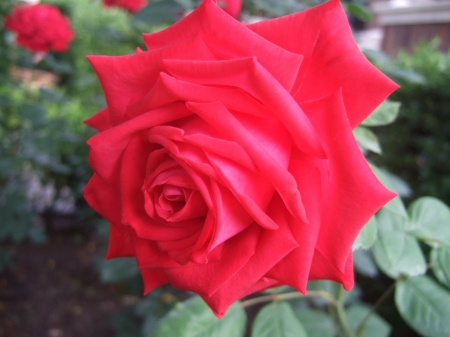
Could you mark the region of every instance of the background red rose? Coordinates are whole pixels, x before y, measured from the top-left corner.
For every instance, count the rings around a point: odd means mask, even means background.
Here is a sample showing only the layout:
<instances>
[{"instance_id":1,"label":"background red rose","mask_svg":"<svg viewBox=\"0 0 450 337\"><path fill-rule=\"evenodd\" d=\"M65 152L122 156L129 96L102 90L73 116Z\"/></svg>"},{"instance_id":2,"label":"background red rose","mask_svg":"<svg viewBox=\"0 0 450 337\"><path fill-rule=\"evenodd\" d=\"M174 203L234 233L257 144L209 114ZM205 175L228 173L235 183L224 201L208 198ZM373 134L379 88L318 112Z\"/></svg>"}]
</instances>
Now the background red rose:
<instances>
[{"instance_id":1,"label":"background red rose","mask_svg":"<svg viewBox=\"0 0 450 337\"><path fill-rule=\"evenodd\" d=\"M16 40L18 44L34 52L47 52L51 50L59 52L64 52L68 50L70 42L74 39L75 35L70 25L70 19L62 15L58 8L52 5L40 4L34 5L23 5L15 7L10 15L5 17L5 27L8 29L17 33Z\"/></svg>"},{"instance_id":2,"label":"background red rose","mask_svg":"<svg viewBox=\"0 0 450 337\"><path fill-rule=\"evenodd\" d=\"M360 230L375 212L394 196L373 175L352 134L352 129L370 114L397 86L370 64L360 52L354 41L344 11L337 0L304 12L248 26L243 25L221 11L213 0L205 0L199 8L180 22L161 32L143 36L149 51L122 57L90 57L105 92L107 107L87 122L101 132L89 140L91 165L95 173L85 189L85 196L90 205L112 223L108 257L135 256L144 279L146 292L169 281L175 287L199 293L219 317L234 301L255 291L286 284L305 292L308 279L330 279L342 283L347 290L353 286L352 245Z\"/></svg>"},{"instance_id":3,"label":"background red rose","mask_svg":"<svg viewBox=\"0 0 450 337\"><path fill-rule=\"evenodd\" d=\"M142 8L146 6L147 2L146 0L103 0L103 4L108 7L118 7L126 10L133 13L138 11L142 9Z\"/></svg>"}]
</instances>

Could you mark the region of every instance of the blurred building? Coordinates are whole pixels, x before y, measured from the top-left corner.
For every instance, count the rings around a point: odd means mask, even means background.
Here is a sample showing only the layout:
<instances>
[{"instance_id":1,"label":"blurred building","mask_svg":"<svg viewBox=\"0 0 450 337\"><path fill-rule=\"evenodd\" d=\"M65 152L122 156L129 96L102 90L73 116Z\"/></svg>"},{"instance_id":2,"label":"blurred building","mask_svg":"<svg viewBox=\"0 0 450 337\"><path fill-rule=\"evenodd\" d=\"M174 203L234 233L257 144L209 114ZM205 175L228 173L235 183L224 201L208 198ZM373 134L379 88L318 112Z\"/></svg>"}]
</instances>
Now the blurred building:
<instances>
[{"instance_id":1,"label":"blurred building","mask_svg":"<svg viewBox=\"0 0 450 337\"><path fill-rule=\"evenodd\" d=\"M375 16L374 25L383 28L383 37L381 43L381 49L391 56L395 56L400 49L407 50L411 50L412 46L421 41L428 41L437 36L441 40L440 49L446 52L450 46L450 0L393 0L383 1L377 0L371 2L371 8Z\"/></svg>"}]
</instances>

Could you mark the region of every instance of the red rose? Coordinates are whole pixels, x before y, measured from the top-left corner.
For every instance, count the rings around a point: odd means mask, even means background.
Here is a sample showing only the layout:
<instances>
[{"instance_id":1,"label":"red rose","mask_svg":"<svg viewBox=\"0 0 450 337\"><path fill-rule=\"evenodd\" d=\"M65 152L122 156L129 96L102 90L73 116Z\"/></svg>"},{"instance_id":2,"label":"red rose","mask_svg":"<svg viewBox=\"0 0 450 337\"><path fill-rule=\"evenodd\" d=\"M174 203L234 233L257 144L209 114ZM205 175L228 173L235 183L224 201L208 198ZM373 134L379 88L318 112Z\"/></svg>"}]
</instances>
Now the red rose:
<instances>
[{"instance_id":1,"label":"red rose","mask_svg":"<svg viewBox=\"0 0 450 337\"><path fill-rule=\"evenodd\" d=\"M242 6L242 0L219 0L218 2L222 9L235 18L239 18L241 10Z\"/></svg>"},{"instance_id":2,"label":"red rose","mask_svg":"<svg viewBox=\"0 0 450 337\"><path fill-rule=\"evenodd\" d=\"M35 5L23 5L15 7L10 15L5 17L5 27L9 30L13 31L17 33L16 40L18 44L34 52L47 52L51 50L58 52L64 52L68 50L70 42L74 39L75 35L70 24L70 19L62 14L57 7L51 5L37 4Z\"/></svg>"},{"instance_id":3,"label":"red rose","mask_svg":"<svg viewBox=\"0 0 450 337\"><path fill-rule=\"evenodd\" d=\"M146 6L147 2L146 0L103 0L103 4L107 7L118 7L126 10L133 13L138 11L142 9L142 8Z\"/></svg>"},{"instance_id":4,"label":"red rose","mask_svg":"<svg viewBox=\"0 0 450 337\"><path fill-rule=\"evenodd\" d=\"M111 237L107 257L135 256L144 279L146 292L169 282L175 287L199 293L219 317L237 300L253 292L285 284L305 292L308 279L328 279L341 282L347 290L353 286L352 245L361 229L374 213L394 196L374 176L352 135L352 129L368 116L397 86L369 63L355 44L343 10L338 1L333 1L304 12L246 26L227 15L211 0L204 0L200 7L178 23L161 32L143 36L149 51L121 57L94 56L89 58L99 77L106 96L107 107L86 122L101 132L89 140L91 165L95 173L85 189L85 196L90 205L111 222Z\"/></svg>"}]
</instances>

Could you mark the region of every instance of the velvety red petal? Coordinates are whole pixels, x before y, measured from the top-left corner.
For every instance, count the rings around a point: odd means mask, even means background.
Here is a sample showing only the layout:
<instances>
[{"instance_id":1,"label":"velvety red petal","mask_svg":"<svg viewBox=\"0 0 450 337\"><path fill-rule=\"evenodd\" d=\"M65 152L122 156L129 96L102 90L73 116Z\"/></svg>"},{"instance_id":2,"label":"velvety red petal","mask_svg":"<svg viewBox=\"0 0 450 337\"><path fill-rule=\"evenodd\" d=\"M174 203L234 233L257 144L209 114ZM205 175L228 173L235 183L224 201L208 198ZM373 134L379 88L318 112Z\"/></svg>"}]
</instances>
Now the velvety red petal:
<instances>
[{"instance_id":1,"label":"velvety red petal","mask_svg":"<svg viewBox=\"0 0 450 337\"><path fill-rule=\"evenodd\" d=\"M305 209L309 224L305 224L295 219L287 212L282 210L286 207L281 203L276 204L271 208L275 210L271 215L277 223L285 223L290 229L299 246L291 252L268 272L266 276L288 285L305 294L316 244L320 229L321 218L321 214L326 206L322 204L321 179L319 170L309 164L310 163L295 160L291 162L289 170L296 179L299 190L302 196ZM280 199L275 199L276 203Z\"/></svg>"},{"instance_id":2,"label":"velvety red petal","mask_svg":"<svg viewBox=\"0 0 450 337\"><path fill-rule=\"evenodd\" d=\"M229 132L232 139L242 146L249 155L263 176L267 177L280 194L290 212L296 217L307 223L307 221L300 195L297 188L295 180L285 167L282 166L279 161L274 159L267 151L258 144L246 130L220 102L214 103L187 103L188 107L213 127L224 132Z\"/></svg>"},{"instance_id":3,"label":"velvety red petal","mask_svg":"<svg viewBox=\"0 0 450 337\"><path fill-rule=\"evenodd\" d=\"M146 164L148 153L147 143L143 141L140 135L136 135L128 143L122 157L120 172L121 207L122 211L122 223L130 225L136 232L137 236L150 240L177 240L189 237L193 235L201 229L202 224L197 222L193 223L189 226L177 227L168 226L163 223L159 223L149 217L144 207L145 203L144 196L142 189L145 177Z\"/></svg>"},{"instance_id":4,"label":"velvety red petal","mask_svg":"<svg viewBox=\"0 0 450 337\"><path fill-rule=\"evenodd\" d=\"M214 311L216 315L220 317L225 313L229 306L239 299L248 294L249 289L253 290L255 286L264 276L270 269L280 261L294 249L298 247L298 244L293 237L290 228L280 223L279 229L274 231L266 230L262 230L255 253L248 261L242 269L234 275L213 294L210 296L203 295L202 297ZM226 256L222 255L221 263L226 263Z\"/></svg>"},{"instance_id":5,"label":"velvety red petal","mask_svg":"<svg viewBox=\"0 0 450 337\"><path fill-rule=\"evenodd\" d=\"M112 124L110 123L109 114L108 108L104 108L92 117L84 121L86 122L84 123L100 132L104 131L112 127Z\"/></svg>"},{"instance_id":6,"label":"velvety red petal","mask_svg":"<svg viewBox=\"0 0 450 337\"><path fill-rule=\"evenodd\" d=\"M293 90L293 93L298 102L304 102L324 97L331 94L341 87L343 97L351 127L355 127L363 120L390 94L399 87L372 65L360 51L354 40L348 20L339 0L333 0L308 10L287 16L260 22L247 27L272 42L290 51L305 56Z\"/></svg>"},{"instance_id":7,"label":"velvety red petal","mask_svg":"<svg viewBox=\"0 0 450 337\"><path fill-rule=\"evenodd\" d=\"M354 285L354 276L353 265L352 252L350 252L347 259L346 258L345 266L343 271L336 268L336 266L331 263L330 260L318 251L316 249L314 256L310 274L310 280L321 280L326 279L341 283L347 291L352 289Z\"/></svg>"},{"instance_id":8,"label":"velvety red petal","mask_svg":"<svg viewBox=\"0 0 450 337\"><path fill-rule=\"evenodd\" d=\"M120 203L120 199L118 191L109 185L98 175L94 174L87 184L83 192L85 199L91 207L99 213L109 221L113 223L121 223Z\"/></svg>"},{"instance_id":9,"label":"velvety red petal","mask_svg":"<svg viewBox=\"0 0 450 337\"><path fill-rule=\"evenodd\" d=\"M125 56L87 56L97 74L101 83L103 89L110 114L110 120L113 125L117 125L122 122L127 106L144 96L153 86L157 80L160 72L164 69L162 66L162 60L166 58L187 59L196 59L213 60L215 59L201 39L195 37L185 43L172 46L148 52L137 53Z\"/></svg>"},{"instance_id":10,"label":"velvety red petal","mask_svg":"<svg viewBox=\"0 0 450 337\"><path fill-rule=\"evenodd\" d=\"M340 90L333 95L318 101L308 103L303 105L304 110L309 116L323 142L323 145L328 156L328 160L322 164L327 167L321 172L329 172L321 177L323 187L324 187L322 203L325 208L322 213L321 226L316 248L325 258L330 260L340 272L344 270L355 239L362 228L373 215L377 211L396 195L385 188L373 173L369 166L353 136L350 125L347 119L343 100Z\"/></svg>"},{"instance_id":11,"label":"velvety red petal","mask_svg":"<svg viewBox=\"0 0 450 337\"><path fill-rule=\"evenodd\" d=\"M175 24L159 32L151 34L144 34L144 40L149 50L157 49L182 42L200 34L208 47L218 59L229 59L256 56L258 60L278 82L283 87L287 90L291 89L302 60L301 56L290 52L262 38L222 11L213 0L205 0L199 7L186 17ZM206 60L202 56L195 60Z\"/></svg>"},{"instance_id":12,"label":"velvety red petal","mask_svg":"<svg viewBox=\"0 0 450 337\"><path fill-rule=\"evenodd\" d=\"M168 280L166 276L163 268L140 268L141 273L144 283L144 295L148 293L156 288L168 283Z\"/></svg>"},{"instance_id":13,"label":"velvety red petal","mask_svg":"<svg viewBox=\"0 0 450 337\"><path fill-rule=\"evenodd\" d=\"M125 118L130 119L149 111L167 104L182 100L196 102L203 102L220 101L229 109L261 117L266 117L271 115L270 111L259 101L244 91L234 87L228 86L215 87L217 86L204 86L179 80L165 73L161 72L157 81L150 91L146 95L136 102L129 105L126 112Z\"/></svg>"},{"instance_id":14,"label":"velvety red petal","mask_svg":"<svg viewBox=\"0 0 450 337\"><path fill-rule=\"evenodd\" d=\"M273 115L279 119L290 133L293 140L300 149L305 152L312 155L323 158L325 155L319 139L306 116L291 95L264 69L256 58L246 58L244 59L236 59L224 61L206 61L202 62L194 61L165 60L164 62L168 71L175 77L182 80L199 84L218 85L225 85L235 87L239 87L262 102L267 107L271 110Z\"/></svg>"},{"instance_id":15,"label":"velvety red petal","mask_svg":"<svg viewBox=\"0 0 450 337\"><path fill-rule=\"evenodd\" d=\"M87 143L90 147L89 157L91 166L96 173L100 175L102 179L112 185L118 186L118 175L121 157L131 137L135 135L139 131L148 129L154 126L164 124L168 122L182 118L192 114L192 111L188 110L184 104L174 103L174 104L156 109L98 134L89 139Z\"/></svg>"},{"instance_id":16,"label":"velvety red petal","mask_svg":"<svg viewBox=\"0 0 450 337\"><path fill-rule=\"evenodd\" d=\"M128 226L120 224L111 223L110 228L110 235L108 248L106 256L106 259L109 259L117 257L130 257L135 256L135 249L129 232L130 228Z\"/></svg>"}]
</instances>

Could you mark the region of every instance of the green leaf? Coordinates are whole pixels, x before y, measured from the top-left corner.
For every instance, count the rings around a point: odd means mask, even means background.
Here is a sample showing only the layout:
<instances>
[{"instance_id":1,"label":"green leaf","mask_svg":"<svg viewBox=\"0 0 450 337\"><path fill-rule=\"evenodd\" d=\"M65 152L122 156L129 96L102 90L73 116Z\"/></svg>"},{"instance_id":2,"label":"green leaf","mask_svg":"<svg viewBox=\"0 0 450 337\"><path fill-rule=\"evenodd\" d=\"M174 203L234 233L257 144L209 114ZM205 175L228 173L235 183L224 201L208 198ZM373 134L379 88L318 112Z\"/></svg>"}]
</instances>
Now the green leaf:
<instances>
[{"instance_id":1,"label":"green leaf","mask_svg":"<svg viewBox=\"0 0 450 337\"><path fill-rule=\"evenodd\" d=\"M400 216L387 210L383 209L377 214L378 234L378 239L373 248L373 252L375 260L380 269L388 275L395 278L401 275L416 276L425 273L426 269L426 263L421 249L416 239L405 231L407 220Z\"/></svg>"},{"instance_id":2,"label":"green leaf","mask_svg":"<svg viewBox=\"0 0 450 337\"><path fill-rule=\"evenodd\" d=\"M374 262L371 254L370 251L362 250L358 250L353 252L353 260L356 271L363 275L370 277L374 277L378 275L378 269Z\"/></svg>"},{"instance_id":3,"label":"green leaf","mask_svg":"<svg viewBox=\"0 0 450 337\"><path fill-rule=\"evenodd\" d=\"M263 307L256 317L252 329L251 337L306 337L308 336L305 330L295 315L290 305L285 302L274 302Z\"/></svg>"},{"instance_id":4,"label":"green leaf","mask_svg":"<svg viewBox=\"0 0 450 337\"><path fill-rule=\"evenodd\" d=\"M43 106L39 104L25 103L24 103L19 106L19 113L23 119L24 119L33 125L38 127L46 124L45 114L45 110Z\"/></svg>"},{"instance_id":5,"label":"green leaf","mask_svg":"<svg viewBox=\"0 0 450 337\"><path fill-rule=\"evenodd\" d=\"M132 278L138 275L139 271L135 258L118 258L110 260L101 260L99 263L99 269L102 282L107 283L113 283L127 280Z\"/></svg>"},{"instance_id":6,"label":"green leaf","mask_svg":"<svg viewBox=\"0 0 450 337\"><path fill-rule=\"evenodd\" d=\"M372 20L372 16L369 10L364 6L358 5L360 4L351 3L347 4L346 8L348 12L349 13L360 20L366 22L368 22Z\"/></svg>"},{"instance_id":7,"label":"green leaf","mask_svg":"<svg viewBox=\"0 0 450 337\"><path fill-rule=\"evenodd\" d=\"M412 234L418 238L424 240L428 243L433 245L444 244L450 246L450 210L448 206L438 199L430 197L422 197L413 202L408 209L411 221L411 224L409 229Z\"/></svg>"},{"instance_id":8,"label":"green leaf","mask_svg":"<svg viewBox=\"0 0 450 337\"><path fill-rule=\"evenodd\" d=\"M362 249L369 249L375 242L377 238L377 225L375 216L373 216L366 225L362 229L353 245L353 250Z\"/></svg>"},{"instance_id":9,"label":"green leaf","mask_svg":"<svg viewBox=\"0 0 450 337\"><path fill-rule=\"evenodd\" d=\"M203 301L200 297L196 296L184 302L179 303L165 316L161 320L158 326L151 337L165 337L169 336L186 337L239 337L245 334L246 314L238 302L230 307L226 315L220 320L213 314L211 310Z\"/></svg>"},{"instance_id":10,"label":"green leaf","mask_svg":"<svg viewBox=\"0 0 450 337\"><path fill-rule=\"evenodd\" d=\"M390 211L407 218L407 213L403 203L400 197L397 196L385 205L383 208L386 209L390 210ZM394 185L391 181L381 169L377 167L372 164L369 164L372 170L377 177L388 189L392 191L397 192Z\"/></svg>"},{"instance_id":11,"label":"green leaf","mask_svg":"<svg viewBox=\"0 0 450 337\"><path fill-rule=\"evenodd\" d=\"M331 337L335 336L333 323L330 316L321 311L317 310L301 308L294 311L298 318L303 326L306 332L308 337Z\"/></svg>"},{"instance_id":12,"label":"green leaf","mask_svg":"<svg viewBox=\"0 0 450 337\"><path fill-rule=\"evenodd\" d=\"M422 335L432 337L446 337L450 336L450 293L440 286L427 276L420 276L411 278L398 282L396 286L395 301L397 307L401 315L410 326Z\"/></svg>"},{"instance_id":13,"label":"green leaf","mask_svg":"<svg viewBox=\"0 0 450 337\"><path fill-rule=\"evenodd\" d=\"M389 324L383 319L375 313L371 313L370 318L366 322L362 331L361 337L386 337L389 335L391 328ZM370 308L363 306L359 305L355 305L346 310L347 317L350 327L352 331L356 332L360 324L370 311Z\"/></svg>"},{"instance_id":14,"label":"green leaf","mask_svg":"<svg viewBox=\"0 0 450 337\"><path fill-rule=\"evenodd\" d=\"M369 117L364 120L361 124L365 126L381 126L391 124L397 118L401 103L399 102L384 101Z\"/></svg>"},{"instance_id":15,"label":"green leaf","mask_svg":"<svg viewBox=\"0 0 450 337\"><path fill-rule=\"evenodd\" d=\"M356 139L361 146L366 149L381 155L382 151L378 140L378 137L370 130L364 127L360 126L353 130L353 133Z\"/></svg>"},{"instance_id":16,"label":"green leaf","mask_svg":"<svg viewBox=\"0 0 450 337\"><path fill-rule=\"evenodd\" d=\"M432 269L437 279L443 284L450 288L450 247L443 246L439 246L432 249L430 256L431 263L432 265Z\"/></svg>"},{"instance_id":17,"label":"green leaf","mask_svg":"<svg viewBox=\"0 0 450 337\"><path fill-rule=\"evenodd\" d=\"M165 0L163 1L157 1L151 2L145 7L135 14L135 19L149 23L155 25L167 23L172 23L177 21L180 19L180 15L185 9L181 4L174 0Z\"/></svg>"}]
</instances>

